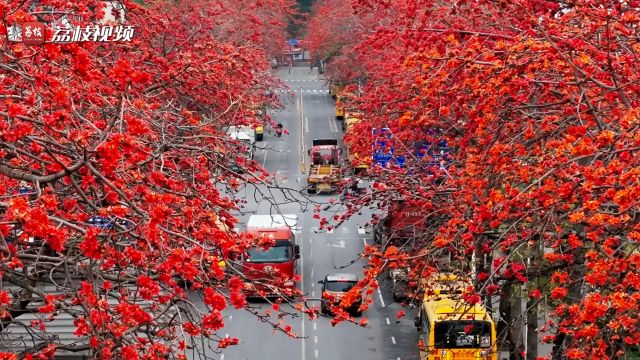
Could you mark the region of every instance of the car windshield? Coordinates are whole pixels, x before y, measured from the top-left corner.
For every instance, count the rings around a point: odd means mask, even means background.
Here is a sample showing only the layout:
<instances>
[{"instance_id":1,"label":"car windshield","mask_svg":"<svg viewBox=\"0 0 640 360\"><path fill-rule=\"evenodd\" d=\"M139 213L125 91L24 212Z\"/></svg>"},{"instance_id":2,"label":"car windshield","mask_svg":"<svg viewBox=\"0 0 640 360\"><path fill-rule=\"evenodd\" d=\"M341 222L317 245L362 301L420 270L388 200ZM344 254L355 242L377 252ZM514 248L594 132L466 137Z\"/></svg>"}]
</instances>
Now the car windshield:
<instances>
[{"instance_id":1,"label":"car windshield","mask_svg":"<svg viewBox=\"0 0 640 360\"><path fill-rule=\"evenodd\" d=\"M333 155L333 151L330 149L321 149L317 151L319 155L320 156L324 158L327 157L331 157Z\"/></svg>"},{"instance_id":2,"label":"car windshield","mask_svg":"<svg viewBox=\"0 0 640 360\"><path fill-rule=\"evenodd\" d=\"M455 348L486 348L491 346L491 326L490 322L484 321L479 321L467 320L465 321L443 321L435 323L434 336L434 344L435 348L442 348L446 349Z\"/></svg>"},{"instance_id":3,"label":"car windshield","mask_svg":"<svg viewBox=\"0 0 640 360\"><path fill-rule=\"evenodd\" d=\"M350 281L327 281L325 284L325 289L326 291L337 292L346 292L348 291L356 285L356 282Z\"/></svg>"},{"instance_id":4,"label":"car windshield","mask_svg":"<svg viewBox=\"0 0 640 360\"><path fill-rule=\"evenodd\" d=\"M290 260L292 252L291 249L293 248L289 245L284 246L278 246L272 247L266 250L258 248L253 248L248 251L247 261L254 263L275 262L285 262Z\"/></svg>"}]
</instances>

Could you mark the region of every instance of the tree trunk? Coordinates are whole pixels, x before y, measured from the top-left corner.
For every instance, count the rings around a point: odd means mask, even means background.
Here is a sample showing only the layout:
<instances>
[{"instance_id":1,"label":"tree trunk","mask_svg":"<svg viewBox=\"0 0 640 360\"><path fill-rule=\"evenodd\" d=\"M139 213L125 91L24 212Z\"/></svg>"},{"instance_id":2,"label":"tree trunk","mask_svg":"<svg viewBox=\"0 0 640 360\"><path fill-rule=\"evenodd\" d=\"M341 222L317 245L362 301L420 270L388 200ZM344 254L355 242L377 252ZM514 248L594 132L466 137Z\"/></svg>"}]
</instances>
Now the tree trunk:
<instances>
[{"instance_id":1,"label":"tree trunk","mask_svg":"<svg viewBox=\"0 0 640 360\"><path fill-rule=\"evenodd\" d=\"M538 327L538 308L539 308L537 300L530 298L527 302L527 337L526 341L527 343L526 360L535 360L538 356L538 335L536 331Z\"/></svg>"},{"instance_id":2,"label":"tree trunk","mask_svg":"<svg viewBox=\"0 0 640 360\"><path fill-rule=\"evenodd\" d=\"M509 349L509 352L511 352L511 338L510 334L511 312L511 284L506 284L502 286L502 291L500 297L499 307L500 317L497 325L497 329L499 350L503 350Z\"/></svg>"},{"instance_id":3,"label":"tree trunk","mask_svg":"<svg viewBox=\"0 0 640 360\"><path fill-rule=\"evenodd\" d=\"M521 355L524 349L523 341L524 317L522 306L523 301L516 290L515 286L522 286L520 285L511 286L511 305L510 312L511 310L510 336L510 360L521 360L523 359Z\"/></svg>"}]
</instances>

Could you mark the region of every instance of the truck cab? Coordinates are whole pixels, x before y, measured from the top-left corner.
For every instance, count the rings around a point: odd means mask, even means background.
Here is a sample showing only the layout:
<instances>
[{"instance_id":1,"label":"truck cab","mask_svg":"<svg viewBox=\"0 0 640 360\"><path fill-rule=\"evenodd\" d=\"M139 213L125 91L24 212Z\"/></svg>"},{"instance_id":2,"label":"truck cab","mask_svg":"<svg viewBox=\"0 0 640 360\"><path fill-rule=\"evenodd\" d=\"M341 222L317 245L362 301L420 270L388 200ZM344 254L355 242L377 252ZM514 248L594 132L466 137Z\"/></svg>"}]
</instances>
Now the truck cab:
<instances>
[{"instance_id":1,"label":"truck cab","mask_svg":"<svg viewBox=\"0 0 640 360\"><path fill-rule=\"evenodd\" d=\"M308 154L311 159L311 164L318 165L340 165L342 151L338 145L337 139L314 139L312 143L312 148L308 150Z\"/></svg>"},{"instance_id":2,"label":"truck cab","mask_svg":"<svg viewBox=\"0 0 640 360\"><path fill-rule=\"evenodd\" d=\"M309 171L309 175L307 179L309 193L328 192L332 192L338 189L341 177L341 160L342 150L338 144L338 139L314 139L312 143L312 148L308 150L311 165Z\"/></svg>"},{"instance_id":3,"label":"truck cab","mask_svg":"<svg viewBox=\"0 0 640 360\"><path fill-rule=\"evenodd\" d=\"M278 289L282 287L292 289L296 286L294 278L296 270L297 261L300 256L299 245L296 244L296 238L292 229L297 225L297 215L290 214L282 215L251 215L247 224L247 233L259 237L268 237L274 241L273 246L267 249L256 247L249 249L244 255L242 261L242 273L250 280L254 282L245 286L245 293L249 296L264 296L277 295Z\"/></svg>"}]
</instances>

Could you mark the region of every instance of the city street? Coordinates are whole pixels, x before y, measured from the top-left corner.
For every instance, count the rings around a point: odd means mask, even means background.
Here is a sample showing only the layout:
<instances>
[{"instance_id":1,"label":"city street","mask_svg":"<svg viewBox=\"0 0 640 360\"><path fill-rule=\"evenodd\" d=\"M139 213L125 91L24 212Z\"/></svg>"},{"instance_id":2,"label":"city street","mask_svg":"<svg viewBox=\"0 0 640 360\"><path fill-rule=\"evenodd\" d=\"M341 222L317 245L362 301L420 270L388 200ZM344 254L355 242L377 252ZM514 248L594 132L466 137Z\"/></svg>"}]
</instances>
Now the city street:
<instances>
[{"instance_id":1,"label":"city street","mask_svg":"<svg viewBox=\"0 0 640 360\"><path fill-rule=\"evenodd\" d=\"M537 360L595 359L640 360L640 69L638 65L640 9L637 1L528 1L245 0L169 1L129 0L23 1L0 0L3 35L0 41L0 360L36 359L343 360Z\"/></svg>"},{"instance_id":2,"label":"city street","mask_svg":"<svg viewBox=\"0 0 640 360\"><path fill-rule=\"evenodd\" d=\"M240 231L251 214L298 214L298 225L295 231L302 255L297 266L303 280L299 284L308 298L307 306L319 306L320 291L318 281L331 272L351 272L361 276L364 261L355 261L371 237L361 226L371 215L364 212L329 233L318 230L319 221L313 218L313 208L316 203L326 204L330 198L337 199L337 195L309 195L300 191L306 184L306 174L301 171L302 159L308 167L306 151L314 138L342 138L340 127L335 118L335 104L329 95L323 79L319 78L315 68L311 73L308 67L293 67L290 75L288 67L279 69L277 75L291 87L291 93L280 93L286 108L269 113L277 122L281 122L289 133L279 138L272 132L265 131L264 141L258 143L254 159L272 173L276 182L283 189L277 190L260 187L256 190L251 184L239 190L235 196L246 198L247 203L240 216ZM268 359L284 356L289 359L418 360L417 337L413 322L413 311L404 310L409 313L397 322L396 313L400 308L399 304L392 302L391 295L386 289L386 282L381 281L381 291L374 292L373 305L361 315L369 320L366 328L345 321L332 328L329 316L311 320L298 314L283 319L300 338L295 339L273 329L272 325L258 320L255 314L242 310L228 309L225 314L224 336L240 338L240 343L217 353L207 350L207 355L223 360ZM249 306L262 316L271 308L271 304L250 302ZM337 205L321 213L330 218ZM270 320L278 322L273 315ZM287 306L281 308L293 310ZM299 146L304 140L304 147Z\"/></svg>"}]
</instances>

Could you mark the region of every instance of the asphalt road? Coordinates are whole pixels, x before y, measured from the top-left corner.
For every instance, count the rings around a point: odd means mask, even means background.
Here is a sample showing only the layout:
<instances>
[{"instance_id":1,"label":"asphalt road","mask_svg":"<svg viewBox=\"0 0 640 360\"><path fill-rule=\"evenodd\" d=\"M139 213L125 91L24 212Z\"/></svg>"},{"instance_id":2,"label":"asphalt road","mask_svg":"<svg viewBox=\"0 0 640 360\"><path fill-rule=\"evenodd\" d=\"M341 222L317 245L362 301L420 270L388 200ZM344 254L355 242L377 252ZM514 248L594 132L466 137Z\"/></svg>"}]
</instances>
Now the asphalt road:
<instances>
[{"instance_id":1,"label":"asphalt road","mask_svg":"<svg viewBox=\"0 0 640 360\"><path fill-rule=\"evenodd\" d=\"M298 191L306 185L306 175L301 170L302 157L308 167L307 152L313 138L342 138L342 133L334 115L335 103L328 94L328 89L315 68L311 73L308 67L278 68L277 75L291 87L291 93L279 93L286 106L283 110L269 112L271 116L283 124L288 133L279 138L267 128L263 141L259 142L254 158L274 175L273 179L281 189L247 186L233 194L248 201L240 215L240 231L251 214L298 214L297 240L301 250L301 257L297 265L303 280L299 284L310 299L319 299L320 293L318 281L330 272L351 272L361 276L364 263L362 260L354 262L372 237L359 227L368 220L371 214L365 212L329 233L318 231L318 220L313 219L314 204L325 203L338 195L309 195ZM381 290L374 293L374 302L362 316L369 320L366 328L349 323L342 323L332 328L328 316L312 320L297 314L281 319L284 324L289 324L300 338L293 338L274 330L272 325L260 319L279 322L275 316L264 315L272 306L268 303L250 303L252 311L228 309L225 313L225 326L219 335L240 338L239 345L216 351L215 344L203 343L197 345L209 358L227 360L294 359L309 360L321 359L342 360L418 360L417 337L413 322L415 311L405 308L407 315L397 321L396 314L402 307L392 301L387 281L381 280ZM319 306L319 301L309 300L308 305ZM323 216L331 217L332 211L323 211Z\"/></svg>"}]
</instances>

